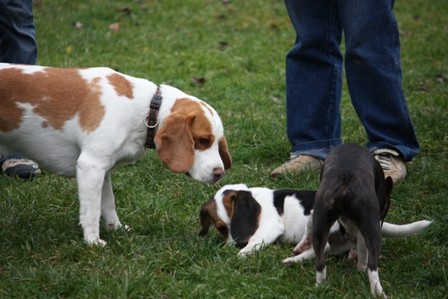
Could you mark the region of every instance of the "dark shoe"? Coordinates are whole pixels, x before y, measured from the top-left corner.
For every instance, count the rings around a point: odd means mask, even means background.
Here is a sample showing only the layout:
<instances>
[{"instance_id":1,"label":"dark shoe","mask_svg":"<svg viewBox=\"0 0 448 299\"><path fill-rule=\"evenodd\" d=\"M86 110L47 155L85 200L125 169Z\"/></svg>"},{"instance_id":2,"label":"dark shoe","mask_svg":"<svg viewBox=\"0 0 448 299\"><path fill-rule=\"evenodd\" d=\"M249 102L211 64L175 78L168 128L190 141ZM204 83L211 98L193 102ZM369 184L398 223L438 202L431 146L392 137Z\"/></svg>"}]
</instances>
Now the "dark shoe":
<instances>
[{"instance_id":1,"label":"dark shoe","mask_svg":"<svg viewBox=\"0 0 448 299\"><path fill-rule=\"evenodd\" d=\"M31 160L18 157L14 157L8 158L10 157L1 156L0 161L1 169L4 175L12 177L15 176L25 179L29 179L34 177L42 173L37 163Z\"/></svg>"}]
</instances>

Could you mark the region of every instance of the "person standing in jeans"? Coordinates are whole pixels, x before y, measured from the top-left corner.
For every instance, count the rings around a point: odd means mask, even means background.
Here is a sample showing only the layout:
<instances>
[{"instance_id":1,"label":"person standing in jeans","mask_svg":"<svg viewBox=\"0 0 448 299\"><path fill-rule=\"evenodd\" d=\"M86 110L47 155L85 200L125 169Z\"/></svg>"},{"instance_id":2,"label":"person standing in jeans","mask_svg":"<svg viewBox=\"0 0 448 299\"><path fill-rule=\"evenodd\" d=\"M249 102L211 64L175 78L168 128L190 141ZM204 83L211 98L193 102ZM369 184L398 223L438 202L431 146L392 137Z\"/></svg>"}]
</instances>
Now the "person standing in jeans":
<instances>
[{"instance_id":1,"label":"person standing in jeans","mask_svg":"<svg viewBox=\"0 0 448 299\"><path fill-rule=\"evenodd\" d=\"M393 10L394 0L363 1L347 0L284 0L291 21L296 33L296 41L286 58L286 89L287 135L292 146L290 160L271 172L271 177L277 177L287 173L295 173L307 169L319 169L330 150L337 145L342 143L340 106L344 65L348 87L353 106L367 134L368 140L367 147L381 164L386 176L390 176L396 184L406 176L406 163L419 153L419 144L408 111L402 86L399 33ZM344 58L340 48L342 37L345 42L345 53Z\"/></svg>"},{"instance_id":2,"label":"person standing in jeans","mask_svg":"<svg viewBox=\"0 0 448 299\"><path fill-rule=\"evenodd\" d=\"M0 0L0 62L23 64L36 64L37 58L37 46L34 22L33 7L32 0ZM12 176L18 176L24 178L29 178L41 173L37 163L30 160L22 158L19 153L15 153L4 155L0 154L0 163L2 172L7 175Z\"/></svg>"}]
</instances>

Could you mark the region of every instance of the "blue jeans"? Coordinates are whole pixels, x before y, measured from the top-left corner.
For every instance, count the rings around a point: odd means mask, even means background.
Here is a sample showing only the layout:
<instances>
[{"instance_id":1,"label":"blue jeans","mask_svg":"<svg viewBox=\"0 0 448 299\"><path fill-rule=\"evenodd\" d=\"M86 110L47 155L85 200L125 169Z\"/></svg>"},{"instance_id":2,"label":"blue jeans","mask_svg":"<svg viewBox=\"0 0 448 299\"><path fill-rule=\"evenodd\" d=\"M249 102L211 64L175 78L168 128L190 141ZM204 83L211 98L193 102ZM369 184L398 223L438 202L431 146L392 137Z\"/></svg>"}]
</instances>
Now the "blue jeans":
<instances>
[{"instance_id":1,"label":"blue jeans","mask_svg":"<svg viewBox=\"0 0 448 299\"><path fill-rule=\"evenodd\" d=\"M344 61L348 88L353 106L365 129L368 139L367 147L372 151L379 148L386 148L398 151L406 162L410 160L419 152L419 144L408 111L402 87L402 78L400 60L400 48L398 28L393 11L393 0L378 0L370 1L348 0L285 0L286 7L297 35L295 44L286 57L286 89L287 133L292 146L291 154L305 154L324 159L331 149L342 142L340 105L341 99ZM344 32L345 49L345 58L341 53L340 46L343 35Z\"/></svg>"},{"instance_id":2,"label":"blue jeans","mask_svg":"<svg viewBox=\"0 0 448 299\"><path fill-rule=\"evenodd\" d=\"M37 56L37 47L32 6L32 0L0 0L0 62L5 62L23 64L36 64Z\"/></svg>"}]
</instances>

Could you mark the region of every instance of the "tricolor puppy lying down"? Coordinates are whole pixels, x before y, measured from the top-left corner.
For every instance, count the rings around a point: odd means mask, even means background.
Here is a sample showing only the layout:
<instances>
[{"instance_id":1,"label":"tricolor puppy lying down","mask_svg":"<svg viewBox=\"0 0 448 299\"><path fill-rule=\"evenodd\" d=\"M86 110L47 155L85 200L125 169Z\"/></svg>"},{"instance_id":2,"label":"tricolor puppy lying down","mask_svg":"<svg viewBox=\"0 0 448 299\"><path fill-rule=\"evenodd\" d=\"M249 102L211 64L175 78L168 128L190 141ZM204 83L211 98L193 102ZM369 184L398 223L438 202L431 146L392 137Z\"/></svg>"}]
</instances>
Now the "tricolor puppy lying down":
<instances>
[{"instance_id":1,"label":"tricolor puppy lying down","mask_svg":"<svg viewBox=\"0 0 448 299\"><path fill-rule=\"evenodd\" d=\"M312 230L312 226L307 224L312 223L312 210L316 191L285 189L274 190L260 187L250 188L243 184L227 185L223 187L201 207L200 214L201 236L205 236L212 224L224 238L228 244L233 244L242 248L237 255L245 255L250 254L276 241L287 243L296 244L307 236L306 232ZM408 224L400 225L384 222L380 232L385 237L402 237L419 233L432 222L423 220ZM345 254L352 248L355 240L349 240L342 226L337 221L331 229L327 253L334 254ZM300 262L313 257L314 250L311 246L302 248L303 252L296 248L296 254L302 254L298 259L290 260L285 262Z\"/></svg>"},{"instance_id":2,"label":"tricolor puppy lying down","mask_svg":"<svg viewBox=\"0 0 448 299\"><path fill-rule=\"evenodd\" d=\"M212 107L199 99L167 85L158 86L150 81L125 75L108 68L69 69L7 64L0 63L0 153L21 152L26 157L38 162L41 168L66 177L76 177L80 203L80 219L85 241L89 244L106 244L99 236L99 221L102 216L108 229L116 229L122 226L116 212L111 182L111 172L118 167L133 162L144 155L146 147L155 147L161 160L168 168L177 173L186 173L195 180L207 183L216 183L231 165L231 161L220 117Z\"/></svg>"}]
</instances>

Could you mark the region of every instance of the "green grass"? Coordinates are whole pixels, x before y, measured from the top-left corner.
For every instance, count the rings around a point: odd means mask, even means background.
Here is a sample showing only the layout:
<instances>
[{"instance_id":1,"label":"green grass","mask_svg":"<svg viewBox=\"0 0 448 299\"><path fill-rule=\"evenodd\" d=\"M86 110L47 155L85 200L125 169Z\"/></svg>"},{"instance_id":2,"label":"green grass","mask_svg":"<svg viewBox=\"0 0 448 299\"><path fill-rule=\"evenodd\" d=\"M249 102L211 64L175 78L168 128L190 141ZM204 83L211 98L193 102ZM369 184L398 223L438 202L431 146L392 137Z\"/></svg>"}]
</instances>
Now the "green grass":
<instances>
[{"instance_id":1,"label":"green grass","mask_svg":"<svg viewBox=\"0 0 448 299\"><path fill-rule=\"evenodd\" d=\"M4 177L0 179L0 298L370 298L367 275L356 271L354 263L334 257L327 259L329 282L322 288L314 288L315 271L313 263L288 267L282 266L279 261L291 254L292 245L274 245L243 260L236 256L238 249L224 245L215 231L204 238L197 237L199 229L198 215L200 206L223 184L244 182L251 186L318 188L318 173L310 172L275 180L268 178L269 172L288 157L289 146L285 132L285 110L284 57L293 42L294 34L282 1L232 1L229 5L217 0L161 1L87 1L37 0L35 13L39 47L39 64L64 67L108 66L130 75L147 78L157 83L167 83L206 100L218 110L224 123L234 164L225 179L215 186L202 185L184 176L170 173L152 151L134 166L122 168L112 176L121 221L131 227L133 231L100 232L108 244L105 248L88 247L83 243L78 221L78 205L75 181L47 174L29 182ZM380 261L380 275L385 292L392 298L448 298L448 236L446 232L448 221L448 176L445 168L448 164L448 55L446 12L448 8L446 0L397 1L395 9L401 32L404 86L409 106L423 151L409 167L407 180L395 188L387 220L400 223L422 219L434 219L434 224L420 236L385 241ZM345 88L342 107L345 141L365 144L365 134L352 108ZM108 31L108 25L119 22L119 32ZM205 85L196 85L193 78L205 78ZM82 29L75 29L73 22L82 22Z\"/></svg>"}]
</instances>

